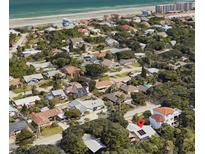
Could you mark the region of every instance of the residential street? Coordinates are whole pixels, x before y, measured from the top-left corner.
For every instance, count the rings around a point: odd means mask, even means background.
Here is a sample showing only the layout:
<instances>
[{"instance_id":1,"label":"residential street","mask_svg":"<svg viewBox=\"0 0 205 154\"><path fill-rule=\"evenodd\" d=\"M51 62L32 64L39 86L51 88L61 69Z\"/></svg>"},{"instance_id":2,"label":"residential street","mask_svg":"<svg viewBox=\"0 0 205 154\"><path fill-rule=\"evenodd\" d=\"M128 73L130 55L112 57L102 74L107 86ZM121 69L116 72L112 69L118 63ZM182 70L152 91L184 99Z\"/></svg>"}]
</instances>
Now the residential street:
<instances>
[{"instance_id":1,"label":"residential street","mask_svg":"<svg viewBox=\"0 0 205 154\"><path fill-rule=\"evenodd\" d=\"M156 105L149 102L148 101L146 106L139 106L132 110L127 112L124 116L125 119L128 120L132 120L132 117L137 113L142 113L147 110L151 110L155 108L160 107L160 105Z\"/></svg>"},{"instance_id":2,"label":"residential street","mask_svg":"<svg viewBox=\"0 0 205 154\"><path fill-rule=\"evenodd\" d=\"M61 132L60 134L56 134L48 137L42 137L34 141L33 145L49 144L55 144L59 141L61 140L62 136Z\"/></svg>"},{"instance_id":3,"label":"residential street","mask_svg":"<svg viewBox=\"0 0 205 154\"><path fill-rule=\"evenodd\" d=\"M14 54L17 50L18 45L19 46L23 46L21 45L26 42L26 37L28 34L29 33L27 33L21 34L21 37L16 43L9 51L9 58L12 58L13 52Z\"/></svg>"}]
</instances>

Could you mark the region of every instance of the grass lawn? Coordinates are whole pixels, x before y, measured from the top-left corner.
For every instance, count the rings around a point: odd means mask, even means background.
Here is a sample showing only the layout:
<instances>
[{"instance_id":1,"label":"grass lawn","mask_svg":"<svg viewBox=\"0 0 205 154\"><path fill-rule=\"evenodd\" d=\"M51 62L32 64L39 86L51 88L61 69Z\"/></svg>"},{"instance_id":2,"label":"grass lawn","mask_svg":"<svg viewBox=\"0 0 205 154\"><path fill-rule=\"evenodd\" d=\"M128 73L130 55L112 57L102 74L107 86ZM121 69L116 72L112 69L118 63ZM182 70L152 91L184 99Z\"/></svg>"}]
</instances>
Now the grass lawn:
<instances>
[{"instance_id":1,"label":"grass lawn","mask_svg":"<svg viewBox=\"0 0 205 154\"><path fill-rule=\"evenodd\" d=\"M140 64L139 63L135 63L131 65L134 67L140 67Z\"/></svg>"},{"instance_id":2,"label":"grass lawn","mask_svg":"<svg viewBox=\"0 0 205 154\"><path fill-rule=\"evenodd\" d=\"M63 128L59 126L55 126L57 127L46 127L42 129L41 134L44 136L49 136L59 133L63 131Z\"/></svg>"},{"instance_id":3,"label":"grass lawn","mask_svg":"<svg viewBox=\"0 0 205 154\"><path fill-rule=\"evenodd\" d=\"M124 73L116 75L118 77L123 77L128 76L129 73L127 72Z\"/></svg>"},{"instance_id":4,"label":"grass lawn","mask_svg":"<svg viewBox=\"0 0 205 154\"><path fill-rule=\"evenodd\" d=\"M104 75L106 76L102 76L99 80L101 81L108 80L110 79L108 75Z\"/></svg>"},{"instance_id":5,"label":"grass lawn","mask_svg":"<svg viewBox=\"0 0 205 154\"><path fill-rule=\"evenodd\" d=\"M22 92L31 90L33 88L30 86L25 86L27 87L22 87L14 89L13 92L16 93L21 93Z\"/></svg>"}]
</instances>

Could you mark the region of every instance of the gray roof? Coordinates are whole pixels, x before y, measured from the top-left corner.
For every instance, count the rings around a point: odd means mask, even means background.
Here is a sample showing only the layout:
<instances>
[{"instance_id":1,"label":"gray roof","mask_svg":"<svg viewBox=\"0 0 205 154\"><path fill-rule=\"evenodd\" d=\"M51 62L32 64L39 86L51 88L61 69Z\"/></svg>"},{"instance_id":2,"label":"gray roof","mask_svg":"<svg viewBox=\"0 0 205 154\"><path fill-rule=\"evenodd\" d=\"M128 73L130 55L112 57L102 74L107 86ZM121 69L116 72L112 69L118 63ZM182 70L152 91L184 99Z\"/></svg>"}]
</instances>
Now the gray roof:
<instances>
[{"instance_id":1,"label":"gray roof","mask_svg":"<svg viewBox=\"0 0 205 154\"><path fill-rule=\"evenodd\" d=\"M86 146L94 153L101 149L102 148L104 148L106 146L104 145L100 142L100 139L97 139L89 134L84 134L84 136L82 138Z\"/></svg>"},{"instance_id":2,"label":"gray roof","mask_svg":"<svg viewBox=\"0 0 205 154\"><path fill-rule=\"evenodd\" d=\"M61 89L57 90L55 90L51 91L51 92L54 97L57 96L66 97L66 96L63 90Z\"/></svg>"},{"instance_id":3,"label":"gray roof","mask_svg":"<svg viewBox=\"0 0 205 154\"><path fill-rule=\"evenodd\" d=\"M35 68L38 69L43 68L47 68L53 65L49 62L29 62L27 63L31 65Z\"/></svg>"},{"instance_id":4,"label":"gray roof","mask_svg":"<svg viewBox=\"0 0 205 154\"><path fill-rule=\"evenodd\" d=\"M101 107L104 106L104 102L100 99L96 98L95 100L83 100L79 99L73 100L70 104L69 102L69 107L74 108L76 108L80 110L81 112L82 113L83 113L87 110L92 110L97 107Z\"/></svg>"},{"instance_id":5,"label":"gray roof","mask_svg":"<svg viewBox=\"0 0 205 154\"><path fill-rule=\"evenodd\" d=\"M27 128L28 126L26 122L24 121L16 121L18 122L10 123L9 124L9 134L14 133L18 131L22 131L20 130Z\"/></svg>"},{"instance_id":6,"label":"gray roof","mask_svg":"<svg viewBox=\"0 0 205 154\"><path fill-rule=\"evenodd\" d=\"M43 76L40 74L31 74L33 75L23 76L24 79L27 83L32 81L33 80L39 80L43 79Z\"/></svg>"},{"instance_id":7,"label":"gray roof","mask_svg":"<svg viewBox=\"0 0 205 154\"><path fill-rule=\"evenodd\" d=\"M17 106L21 105L25 105L23 104L28 105L29 105L29 104L34 102L41 99L40 98L39 96L31 96L29 97L28 97L16 100L15 103Z\"/></svg>"},{"instance_id":8,"label":"gray roof","mask_svg":"<svg viewBox=\"0 0 205 154\"><path fill-rule=\"evenodd\" d=\"M75 100L70 103L69 104L70 109L71 108L75 108L80 110L82 114L83 113L88 109L82 105L81 104L78 100Z\"/></svg>"},{"instance_id":9,"label":"gray roof","mask_svg":"<svg viewBox=\"0 0 205 154\"><path fill-rule=\"evenodd\" d=\"M52 77L58 74L63 74L58 70L51 70L53 71L49 71L45 73L45 76L50 77Z\"/></svg>"}]
</instances>

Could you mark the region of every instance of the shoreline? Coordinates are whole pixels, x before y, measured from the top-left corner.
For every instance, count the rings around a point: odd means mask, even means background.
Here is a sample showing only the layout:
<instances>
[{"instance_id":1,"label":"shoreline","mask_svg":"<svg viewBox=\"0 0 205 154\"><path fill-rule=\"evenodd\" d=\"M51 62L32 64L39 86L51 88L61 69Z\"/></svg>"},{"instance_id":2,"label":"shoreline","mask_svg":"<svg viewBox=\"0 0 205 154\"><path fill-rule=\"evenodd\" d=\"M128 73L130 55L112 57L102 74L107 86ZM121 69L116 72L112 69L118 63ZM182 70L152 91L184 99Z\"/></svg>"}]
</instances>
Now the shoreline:
<instances>
[{"instance_id":1,"label":"shoreline","mask_svg":"<svg viewBox=\"0 0 205 154\"><path fill-rule=\"evenodd\" d=\"M62 18L67 18L75 20L86 19L97 18L101 18L105 15L109 15L115 13L122 15L133 14L137 14L141 13L142 10L146 10L153 11L155 10L155 6L133 6L135 7L125 8L111 9L95 11L85 12L79 13L61 14L57 15L45 16L29 18L24 18L10 19L9 22L9 28L16 28L26 26L35 26L47 24L59 24L62 22Z\"/></svg>"}]
</instances>

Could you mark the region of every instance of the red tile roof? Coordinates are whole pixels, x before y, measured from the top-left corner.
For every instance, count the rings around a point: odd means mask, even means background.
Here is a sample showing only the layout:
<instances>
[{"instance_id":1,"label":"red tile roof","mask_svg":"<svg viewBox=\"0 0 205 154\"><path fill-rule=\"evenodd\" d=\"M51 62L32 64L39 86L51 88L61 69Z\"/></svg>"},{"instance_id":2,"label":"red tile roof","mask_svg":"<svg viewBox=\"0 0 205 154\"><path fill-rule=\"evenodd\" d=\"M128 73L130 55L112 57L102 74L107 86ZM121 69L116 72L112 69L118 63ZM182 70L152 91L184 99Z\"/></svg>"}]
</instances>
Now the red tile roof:
<instances>
[{"instance_id":1,"label":"red tile roof","mask_svg":"<svg viewBox=\"0 0 205 154\"><path fill-rule=\"evenodd\" d=\"M56 108L54 109L48 110L43 112L37 113L32 112L29 117L38 125L41 125L46 124L50 122L49 118L52 117L56 116L63 113L62 110Z\"/></svg>"},{"instance_id":2,"label":"red tile roof","mask_svg":"<svg viewBox=\"0 0 205 154\"><path fill-rule=\"evenodd\" d=\"M162 122L162 124L165 120L164 117L163 117L160 115L154 114L156 115L152 115L151 118L158 122Z\"/></svg>"},{"instance_id":3,"label":"red tile roof","mask_svg":"<svg viewBox=\"0 0 205 154\"><path fill-rule=\"evenodd\" d=\"M161 113L165 115L168 115L173 113L176 111L174 109L167 107L158 107L160 108L155 108L154 111Z\"/></svg>"}]
</instances>

